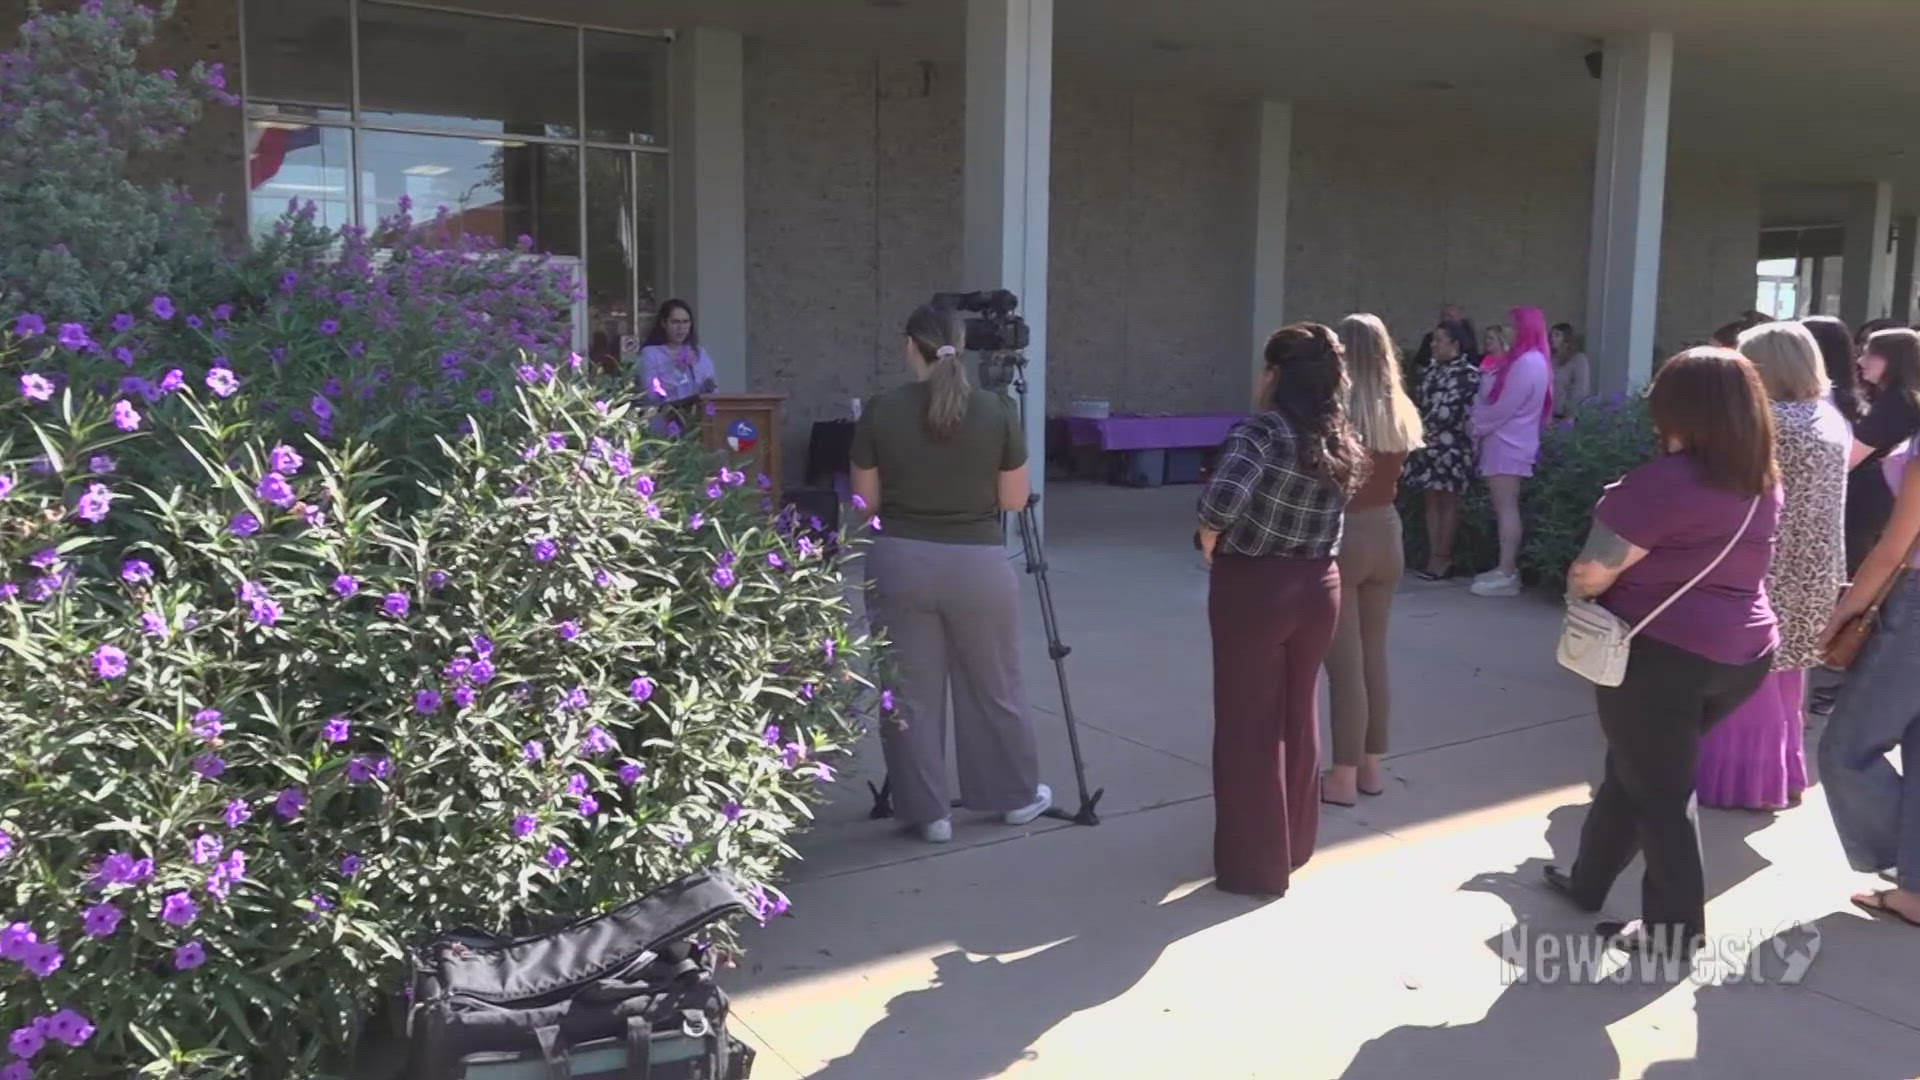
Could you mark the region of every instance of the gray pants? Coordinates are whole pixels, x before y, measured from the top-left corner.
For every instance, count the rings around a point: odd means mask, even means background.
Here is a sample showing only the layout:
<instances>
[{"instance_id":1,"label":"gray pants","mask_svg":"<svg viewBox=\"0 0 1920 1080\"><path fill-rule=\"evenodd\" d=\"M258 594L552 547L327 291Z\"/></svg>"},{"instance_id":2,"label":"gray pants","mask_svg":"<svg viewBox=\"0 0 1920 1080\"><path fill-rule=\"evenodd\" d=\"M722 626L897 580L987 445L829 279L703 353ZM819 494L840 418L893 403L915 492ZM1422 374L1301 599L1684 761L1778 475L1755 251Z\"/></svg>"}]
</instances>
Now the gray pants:
<instances>
[{"instance_id":1,"label":"gray pants","mask_svg":"<svg viewBox=\"0 0 1920 1080\"><path fill-rule=\"evenodd\" d=\"M1864 873L1893 869L1900 887L1920 892L1920 572L1909 572L1888 598L1874 632L1841 691L1819 745L1820 777L1844 852L1853 868ZM1902 770L1897 771L1884 757L1897 746L1901 752Z\"/></svg>"},{"instance_id":2,"label":"gray pants","mask_svg":"<svg viewBox=\"0 0 1920 1080\"><path fill-rule=\"evenodd\" d=\"M866 557L872 623L890 642L888 653L898 690L899 712L882 722L883 746L897 819L916 826L951 816L946 753L948 698L951 693L962 805L972 810L1001 812L1033 803L1039 782L1037 754L1020 673L1016 581L1004 549L997 545L966 545L877 537Z\"/></svg>"}]
</instances>

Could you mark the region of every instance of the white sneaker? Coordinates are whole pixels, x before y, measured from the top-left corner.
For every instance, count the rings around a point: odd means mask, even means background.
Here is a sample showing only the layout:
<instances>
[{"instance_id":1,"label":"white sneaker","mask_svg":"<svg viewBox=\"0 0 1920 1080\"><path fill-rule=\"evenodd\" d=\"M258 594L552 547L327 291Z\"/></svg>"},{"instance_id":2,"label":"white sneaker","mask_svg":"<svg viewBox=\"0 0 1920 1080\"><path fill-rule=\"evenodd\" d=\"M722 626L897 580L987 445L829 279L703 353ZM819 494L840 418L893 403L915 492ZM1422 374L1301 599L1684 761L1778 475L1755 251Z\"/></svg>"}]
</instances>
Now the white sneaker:
<instances>
[{"instance_id":1,"label":"white sneaker","mask_svg":"<svg viewBox=\"0 0 1920 1080\"><path fill-rule=\"evenodd\" d=\"M1518 574L1502 574L1497 571L1477 579L1469 589L1473 595L1483 597L1517 597L1522 589Z\"/></svg>"},{"instance_id":2,"label":"white sneaker","mask_svg":"<svg viewBox=\"0 0 1920 1080\"><path fill-rule=\"evenodd\" d=\"M950 819L941 819L923 824L918 827L920 837L928 843L943 844L950 842L953 836L952 823Z\"/></svg>"},{"instance_id":3,"label":"white sneaker","mask_svg":"<svg viewBox=\"0 0 1920 1080\"><path fill-rule=\"evenodd\" d=\"M1024 826L1035 820L1052 806L1052 794L1048 785L1041 784L1036 788L1036 800L1025 807L1005 812L1004 820L1007 824L1015 826Z\"/></svg>"}]
</instances>

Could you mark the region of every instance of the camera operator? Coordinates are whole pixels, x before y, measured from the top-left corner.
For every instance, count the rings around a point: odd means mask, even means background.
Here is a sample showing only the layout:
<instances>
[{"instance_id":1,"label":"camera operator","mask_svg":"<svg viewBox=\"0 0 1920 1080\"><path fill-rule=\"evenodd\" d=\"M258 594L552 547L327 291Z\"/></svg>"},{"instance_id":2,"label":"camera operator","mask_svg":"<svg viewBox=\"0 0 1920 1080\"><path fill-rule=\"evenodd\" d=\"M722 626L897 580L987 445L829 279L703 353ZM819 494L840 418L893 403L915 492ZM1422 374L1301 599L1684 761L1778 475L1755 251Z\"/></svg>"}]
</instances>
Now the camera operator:
<instances>
[{"instance_id":1,"label":"camera operator","mask_svg":"<svg viewBox=\"0 0 1920 1080\"><path fill-rule=\"evenodd\" d=\"M971 810L998 813L1010 825L1026 825L1051 807L1051 791L1038 780L1037 752L1020 671L1016 579L1002 547L1001 513L1024 508L1030 491L1027 449L1018 411L1007 397L972 387L962 360L967 330L962 314L948 306L924 305L905 324L905 359L914 381L871 398L857 427L851 452L854 494L879 514L882 526L867 556L873 622L889 641L902 703L898 721L883 724L883 743L896 816L930 842L945 843L952 835L945 751L948 691L951 686L961 804Z\"/></svg>"}]
</instances>

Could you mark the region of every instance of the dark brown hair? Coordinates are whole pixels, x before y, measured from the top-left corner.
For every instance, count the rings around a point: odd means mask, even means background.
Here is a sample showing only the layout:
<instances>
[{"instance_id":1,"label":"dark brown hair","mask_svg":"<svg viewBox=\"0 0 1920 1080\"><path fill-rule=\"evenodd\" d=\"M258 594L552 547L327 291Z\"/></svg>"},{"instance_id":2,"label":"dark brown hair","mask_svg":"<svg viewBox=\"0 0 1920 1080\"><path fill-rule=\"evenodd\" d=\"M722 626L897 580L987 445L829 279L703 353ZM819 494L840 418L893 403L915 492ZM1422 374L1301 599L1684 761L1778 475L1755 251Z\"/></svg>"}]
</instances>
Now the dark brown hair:
<instances>
[{"instance_id":1,"label":"dark brown hair","mask_svg":"<svg viewBox=\"0 0 1920 1080\"><path fill-rule=\"evenodd\" d=\"M1703 482L1748 496L1758 496L1772 489L1778 478L1774 455L1774 424L1768 395L1754 366L1737 351L1712 346L1691 348L1667 360L1656 376L1648 395L1652 419L1663 443L1678 441L1680 451L1693 459Z\"/></svg>"},{"instance_id":2,"label":"dark brown hair","mask_svg":"<svg viewBox=\"0 0 1920 1080\"><path fill-rule=\"evenodd\" d=\"M1877 331L1866 339L1863 353L1878 356L1885 362L1885 370L1879 383L1868 388L1871 399L1876 402L1891 397L1905 397L1915 411L1920 411L1920 334L1905 327Z\"/></svg>"},{"instance_id":3,"label":"dark brown hair","mask_svg":"<svg viewBox=\"0 0 1920 1080\"><path fill-rule=\"evenodd\" d=\"M1346 411L1351 387L1338 337L1331 328L1319 323L1303 322L1286 325L1270 337L1263 353L1267 368L1278 374L1266 406L1281 415L1293 428L1301 472L1327 479L1349 493L1358 485L1365 453Z\"/></svg>"},{"instance_id":4,"label":"dark brown hair","mask_svg":"<svg viewBox=\"0 0 1920 1080\"><path fill-rule=\"evenodd\" d=\"M695 349L699 349L697 327L691 307L686 301L677 298L665 301L658 308L643 347L662 346L669 344L666 324L671 314L676 310L684 312L687 316L691 325L684 345Z\"/></svg>"},{"instance_id":5,"label":"dark brown hair","mask_svg":"<svg viewBox=\"0 0 1920 1080\"><path fill-rule=\"evenodd\" d=\"M1821 351L1824 366L1831 385L1833 402L1851 424L1863 415L1855 370L1855 349L1852 335L1843 321L1831 315L1810 315L1800 321L1813 336Z\"/></svg>"}]
</instances>

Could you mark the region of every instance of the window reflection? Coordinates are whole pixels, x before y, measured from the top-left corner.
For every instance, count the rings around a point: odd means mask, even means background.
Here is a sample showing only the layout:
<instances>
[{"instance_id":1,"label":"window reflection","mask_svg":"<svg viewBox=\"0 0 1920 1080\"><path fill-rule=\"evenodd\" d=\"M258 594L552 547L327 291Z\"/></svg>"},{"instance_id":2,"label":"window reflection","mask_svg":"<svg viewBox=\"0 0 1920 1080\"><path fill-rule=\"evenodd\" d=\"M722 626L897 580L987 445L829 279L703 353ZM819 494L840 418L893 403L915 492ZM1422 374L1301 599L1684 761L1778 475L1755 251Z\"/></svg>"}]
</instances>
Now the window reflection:
<instances>
[{"instance_id":1,"label":"window reflection","mask_svg":"<svg viewBox=\"0 0 1920 1080\"><path fill-rule=\"evenodd\" d=\"M589 140L638 145L665 145L667 122L668 50L664 41L623 34L589 31L584 36L586 126Z\"/></svg>"},{"instance_id":2,"label":"window reflection","mask_svg":"<svg viewBox=\"0 0 1920 1080\"><path fill-rule=\"evenodd\" d=\"M578 150L574 147L520 142L366 131L361 135L360 194L364 223L370 226L399 212L402 196L411 198L413 217L424 222L446 208L453 232L488 238L507 245L517 244L521 236L530 237L534 251L573 255L579 252L579 195Z\"/></svg>"},{"instance_id":3,"label":"window reflection","mask_svg":"<svg viewBox=\"0 0 1920 1080\"><path fill-rule=\"evenodd\" d=\"M351 224L352 204L349 185L352 175L352 138L348 129L287 121L253 121L248 124L249 154L250 218L256 232L267 232L291 201L315 203L317 220L330 228Z\"/></svg>"},{"instance_id":4,"label":"window reflection","mask_svg":"<svg viewBox=\"0 0 1920 1080\"><path fill-rule=\"evenodd\" d=\"M360 62L363 121L385 125L494 134L576 138L579 120L577 32L561 27L385 5L368 0L361 5Z\"/></svg>"},{"instance_id":5,"label":"window reflection","mask_svg":"<svg viewBox=\"0 0 1920 1080\"><path fill-rule=\"evenodd\" d=\"M346 108L350 105L351 63L348 0L246 0L244 18L247 89L250 100L278 104Z\"/></svg>"},{"instance_id":6,"label":"window reflection","mask_svg":"<svg viewBox=\"0 0 1920 1080\"><path fill-rule=\"evenodd\" d=\"M637 360L637 337L645 335L658 300L658 288L665 279L664 249L659 238L664 224L660 210L666 191L666 159L662 156L592 148L588 152L587 253L588 311L593 358L604 367L630 369Z\"/></svg>"}]
</instances>

